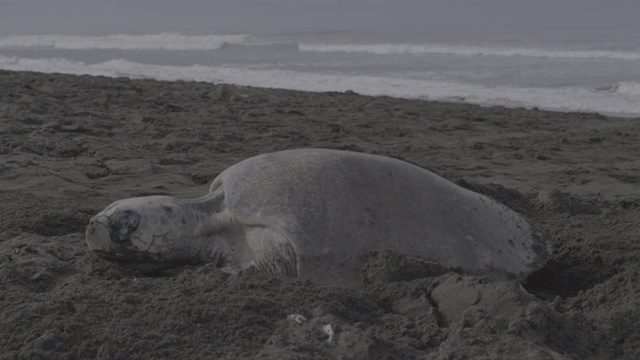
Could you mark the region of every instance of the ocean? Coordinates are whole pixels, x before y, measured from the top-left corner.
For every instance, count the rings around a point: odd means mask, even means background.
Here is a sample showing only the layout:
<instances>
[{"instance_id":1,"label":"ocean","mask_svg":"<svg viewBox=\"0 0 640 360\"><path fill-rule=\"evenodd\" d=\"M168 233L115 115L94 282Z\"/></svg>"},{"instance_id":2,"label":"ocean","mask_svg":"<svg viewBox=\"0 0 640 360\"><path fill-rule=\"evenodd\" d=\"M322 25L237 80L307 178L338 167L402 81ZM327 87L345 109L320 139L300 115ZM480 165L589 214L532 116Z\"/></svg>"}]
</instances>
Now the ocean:
<instances>
[{"instance_id":1,"label":"ocean","mask_svg":"<svg viewBox=\"0 0 640 360\"><path fill-rule=\"evenodd\" d=\"M503 26L494 31L448 31L442 23L437 31L427 26L397 26L398 19L393 26L335 26L331 28L306 27L299 23L259 30L249 25L236 25L232 31L204 25L190 29L158 24L146 29L102 28L99 35L77 29L61 31L0 32L0 69L168 80L188 80L313 91L352 91L362 94L504 106L598 113L628 117L640 117L640 36L632 29L608 31L597 26L590 32L574 28L544 27L526 31L511 31Z\"/></svg>"}]
</instances>

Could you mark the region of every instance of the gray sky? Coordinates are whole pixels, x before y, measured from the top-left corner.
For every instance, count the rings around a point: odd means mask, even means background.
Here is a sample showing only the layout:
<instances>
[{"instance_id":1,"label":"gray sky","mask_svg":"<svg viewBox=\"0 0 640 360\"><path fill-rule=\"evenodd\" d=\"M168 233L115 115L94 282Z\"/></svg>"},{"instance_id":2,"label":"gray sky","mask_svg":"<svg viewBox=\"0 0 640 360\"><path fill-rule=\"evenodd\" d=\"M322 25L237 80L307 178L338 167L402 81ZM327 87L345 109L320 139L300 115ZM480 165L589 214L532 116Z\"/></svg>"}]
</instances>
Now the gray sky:
<instances>
[{"instance_id":1,"label":"gray sky","mask_svg":"<svg viewBox=\"0 0 640 360\"><path fill-rule=\"evenodd\" d=\"M138 33L151 33L161 31L199 32L232 31L327 30L357 30L361 29L396 30L418 29L423 31L507 33L569 32L579 33L600 31L628 33L637 28L640 0L407 0L156 0L0 0L0 35L51 33L95 34L131 32Z\"/></svg>"}]
</instances>

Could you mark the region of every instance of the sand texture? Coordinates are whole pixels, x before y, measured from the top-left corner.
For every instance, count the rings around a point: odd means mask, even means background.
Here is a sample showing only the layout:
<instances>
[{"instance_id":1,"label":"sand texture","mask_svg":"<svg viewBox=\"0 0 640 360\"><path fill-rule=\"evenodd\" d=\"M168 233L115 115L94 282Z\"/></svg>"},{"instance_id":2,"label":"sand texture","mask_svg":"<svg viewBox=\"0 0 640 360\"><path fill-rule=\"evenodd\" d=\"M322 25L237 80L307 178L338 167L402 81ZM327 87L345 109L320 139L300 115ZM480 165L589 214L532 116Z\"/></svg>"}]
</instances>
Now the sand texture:
<instances>
[{"instance_id":1,"label":"sand texture","mask_svg":"<svg viewBox=\"0 0 640 360\"><path fill-rule=\"evenodd\" d=\"M361 96L353 93L313 93L188 82L167 82L0 71L0 359L449 359L638 359L640 346L640 119L615 119L595 114L561 113ZM90 217L116 199L162 193L183 198L202 196L215 175L238 161L260 153L300 147L318 147L366 152L404 159L506 204L549 234L554 248L553 260L522 287L468 275L424 261L383 252L373 254L362 271L363 285L357 289L328 288L297 280L275 280L253 270L231 276L211 264L176 269L154 276L140 276L89 254L82 235Z\"/></svg>"}]
</instances>

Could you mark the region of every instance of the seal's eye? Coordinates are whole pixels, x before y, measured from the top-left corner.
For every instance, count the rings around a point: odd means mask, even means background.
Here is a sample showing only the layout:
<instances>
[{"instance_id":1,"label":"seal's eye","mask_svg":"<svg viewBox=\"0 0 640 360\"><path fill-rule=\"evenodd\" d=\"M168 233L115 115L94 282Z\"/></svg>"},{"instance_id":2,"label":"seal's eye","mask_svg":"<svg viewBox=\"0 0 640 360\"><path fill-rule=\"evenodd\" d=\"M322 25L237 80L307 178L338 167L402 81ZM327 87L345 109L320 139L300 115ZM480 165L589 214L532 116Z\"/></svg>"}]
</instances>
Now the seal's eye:
<instances>
[{"instance_id":1,"label":"seal's eye","mask_svg":"<svg viewBox=\"0 0 640 360\"><path fill-rule=\"evenodd\" d=\"M131 234L137 229L140 223L140 215L137 213L130 210L124 210L126 211L121 211L111 216L109 220L109 230L110 228L109 236L112 241L118 243L129 242Z\"/></svg>"}]
</instances>

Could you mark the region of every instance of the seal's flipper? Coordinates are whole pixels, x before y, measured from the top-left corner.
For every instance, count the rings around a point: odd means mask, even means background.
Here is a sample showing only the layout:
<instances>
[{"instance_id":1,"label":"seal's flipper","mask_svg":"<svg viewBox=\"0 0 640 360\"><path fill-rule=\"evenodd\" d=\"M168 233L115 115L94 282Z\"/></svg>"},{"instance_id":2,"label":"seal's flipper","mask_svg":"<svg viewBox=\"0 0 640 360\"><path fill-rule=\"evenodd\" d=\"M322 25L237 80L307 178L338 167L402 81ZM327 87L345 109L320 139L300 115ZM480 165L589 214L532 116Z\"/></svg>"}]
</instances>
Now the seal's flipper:
<instances>
[{"instance_id":1,"label":"seal's flipper","mask_svg":"<svg viewBox=\"0 0 640 360\"><path fill-rule=\"evenodd\" d=\"M297 277L297 255L294 247L287 237L274 229L264 226L251 226L246 231L246 239L248 248L252 250L254 258L250 265L252 265L276 278L291 277Z\"/></svg>"}]
</instances>

